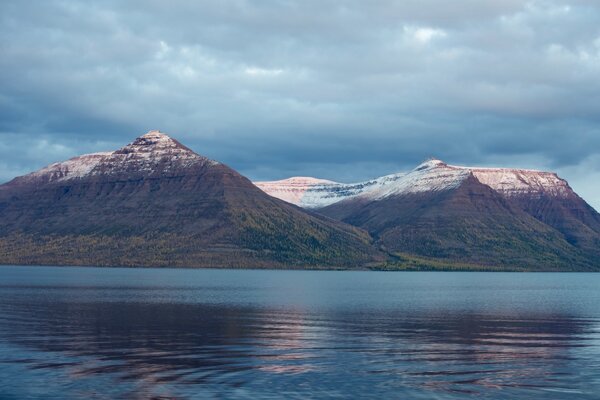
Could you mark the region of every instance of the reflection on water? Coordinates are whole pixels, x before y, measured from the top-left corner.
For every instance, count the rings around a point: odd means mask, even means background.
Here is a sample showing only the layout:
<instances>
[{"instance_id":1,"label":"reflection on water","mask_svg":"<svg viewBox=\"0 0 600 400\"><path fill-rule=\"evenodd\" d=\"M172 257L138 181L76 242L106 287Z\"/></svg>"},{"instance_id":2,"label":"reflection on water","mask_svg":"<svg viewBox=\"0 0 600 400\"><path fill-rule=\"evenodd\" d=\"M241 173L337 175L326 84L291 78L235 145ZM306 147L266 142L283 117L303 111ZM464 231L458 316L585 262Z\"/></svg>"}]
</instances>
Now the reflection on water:
<instances>
[{"instance_id":1,"label":"reflection on water","mask_svg":"<svg viewBox=\"0 0 600 400\"><path fill-rule=\"evenodd\" d=\"M0 398L140 398L322 398L326 397L429 398L596 398L600 388L599 277L592 274L339 273L331 272L136 270L27 268L1 268L0 301Z\"/></svg>"}]
</instances>

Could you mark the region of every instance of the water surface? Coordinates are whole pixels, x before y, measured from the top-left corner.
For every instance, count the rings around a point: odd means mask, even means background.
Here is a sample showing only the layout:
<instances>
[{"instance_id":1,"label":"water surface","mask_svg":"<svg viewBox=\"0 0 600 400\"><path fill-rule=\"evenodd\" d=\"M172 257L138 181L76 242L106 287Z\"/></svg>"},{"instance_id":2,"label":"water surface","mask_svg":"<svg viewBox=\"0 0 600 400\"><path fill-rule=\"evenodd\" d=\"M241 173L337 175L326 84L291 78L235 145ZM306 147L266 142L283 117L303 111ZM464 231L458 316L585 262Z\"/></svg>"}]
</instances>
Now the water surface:
<instances>
[{"instance_id":1,"label":"water surface","mask_svg":"<svg viewBox=\"0 0 600 400\"><path fill-rule=\"evenodd\" d=\"M99 399L314 398L515 399L598 399L600 394L600 274L413 272L352 272L70 268L39 267L0 267L0 399Z\"/></svg>"}]
</instances>

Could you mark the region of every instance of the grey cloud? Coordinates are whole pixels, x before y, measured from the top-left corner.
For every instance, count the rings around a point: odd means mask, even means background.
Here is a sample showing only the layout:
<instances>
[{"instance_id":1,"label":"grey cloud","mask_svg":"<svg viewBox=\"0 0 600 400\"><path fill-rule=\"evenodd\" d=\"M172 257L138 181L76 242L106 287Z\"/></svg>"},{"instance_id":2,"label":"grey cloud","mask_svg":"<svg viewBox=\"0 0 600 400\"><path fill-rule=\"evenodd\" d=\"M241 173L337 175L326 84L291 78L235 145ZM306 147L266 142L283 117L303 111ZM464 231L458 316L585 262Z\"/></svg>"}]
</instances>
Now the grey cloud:
<instances>
[{"instance_id":1,"label":"grey cloud","mask_svg":"<svg viewBox=\"0 0 600 400\"><path fill-rule=\"evenodd\" d=\"M83 152L111 149L150 129L163 129L205 155L224 161L254 179L273 179L293 175L318 175L347 182L407 169L431 154L460 164L507 165L558 170L574 183L592 204L600 208L600 192L587 187L599 175L600 133L600 6L591 1L532 0L458 1L421 0L364 2L360 1L170 1L46 1L2 1L0 7L0 178L4 179Z\"/></svg>"}]
</instances>

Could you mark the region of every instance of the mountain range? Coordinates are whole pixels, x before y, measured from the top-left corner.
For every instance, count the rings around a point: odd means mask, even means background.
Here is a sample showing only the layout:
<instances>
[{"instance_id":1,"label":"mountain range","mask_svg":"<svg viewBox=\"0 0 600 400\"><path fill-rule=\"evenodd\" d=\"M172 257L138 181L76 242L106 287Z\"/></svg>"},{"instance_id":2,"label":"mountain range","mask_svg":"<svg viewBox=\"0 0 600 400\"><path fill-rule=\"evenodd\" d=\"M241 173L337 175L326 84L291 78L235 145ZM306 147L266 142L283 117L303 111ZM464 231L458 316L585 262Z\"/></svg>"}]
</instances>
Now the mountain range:
<instances>
[{"instance_id":1,"label":"mountain range","mask_svg":"<svg viewBox=\"0 0 600 400\"><path fill-rule=\"evenodd\" d=\"M297 177L279 181L253 183L226 165L199 155L162 132L151 131L116 151L83 155L17 178L0 186L0 264L21 264L264 268L325 268L526 270L581 271L600 270L600 215L571 189L567 182L551 172L500 168L476 168L453 166L436 159L427 160L408 173L398 173L355 184L346 184L315 178Z\"/></svg>"},{"instance_id":2,"label":"mountain range","mask_svg":"<svg viewBox=\"0 0 600 400\"><path fill-rule=\"evenodd\" d=\"M571 189L565 180L550 172L502 168L474 168L448 165L440 160L429 159L408 173L398 173L356 184L345 184L313 178L299 177L270 182L254 182L257 186L271 195L325 215L367 230L377 245L391 257L389 265L411 265L422 268L433 265L445 268L461 268L467 265L503 269L546 270L593 270L600 267L600 215Z\"/></svg>"}]
</instances>

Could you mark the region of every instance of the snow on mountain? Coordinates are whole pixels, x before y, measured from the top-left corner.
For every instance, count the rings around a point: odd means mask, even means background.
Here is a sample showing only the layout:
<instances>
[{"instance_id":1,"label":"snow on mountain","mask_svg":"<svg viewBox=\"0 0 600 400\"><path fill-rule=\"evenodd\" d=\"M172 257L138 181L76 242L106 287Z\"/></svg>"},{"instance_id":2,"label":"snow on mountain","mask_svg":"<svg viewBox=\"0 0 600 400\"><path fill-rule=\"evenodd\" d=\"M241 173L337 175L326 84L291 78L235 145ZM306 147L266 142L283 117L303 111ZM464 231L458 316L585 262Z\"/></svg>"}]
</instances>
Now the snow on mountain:
<instances>
[{"instance_id":1,"label":"snow on mountain","mask_svg":"<svg viewBox=\"0 0 600 400\"><path fill-rule=\"evenodd\" d=\"M80 178L89 174L97 164L112 153L110 152L99 152L75 157L63 162L54 163L46 167L22 177L21 176L22 181L44 180L46 182L64 181L66 180Z\"/></svg>"},{"instance_id":2,"label":"snow on mountain","mask_svg":"<svg viewBox=\"0 0 600 400\"><path fill-rule=\"evenodd\" d=\"M566 180L558 177L556 173L532 170L497 168L469 168L463 167L471 172L482 183L501 193L506 196L525 195L535 195L546 194L557 197L567 197L572 191Z\"/></svg>"},{"instance_id":3,"label":"snow on mountain","mask_svg":"<svg viewBox=\"0 0 600 400\"><path fill-rule=\"evenodd\" d=\"M133 142L118 150L112 153L102 160L93 172L101 174L110 173L111 170L126 171L132 171L150 173L165 173L180 168L186 168L195 164L201 164L214 165L218 163L198 154L167 135L158 131L151 131L146 134L139 137Z\"/></svg>"},{"instance_id":4,"label":"snow on mountain","mask_svg":"<svg viewBox=\"0 0 600 400\"><path fill-rule=\"evenodd\" d=\"M479 181L506 196L526 195L537 196L544 194L563 197L572 192L567 182L554 173L532 170L501 168L486 168L457 166L449 165L438 159L429 159L408 173L398 173L359 183L351 184L340 183L314 178L292 178L269 182L254 182L257 186L270 195L305 208L321 208L348 198L358 197L370 200L377 200L390 196L431 191L449 190L457 187L471 175L475 176Z\"/></svg>"},{"instance_id":5,"label":"snow on mountain","mask_svg":"<svg viewBox=\"0 0 600 400\"><path fill-rule=\"evenodd\" d=\"M261 189L270 195L304 208L321 208L348 198L358 197L375 200L390 196L429 191L437 191L455 188L472 173L480 182L507 196L516 196L520 195L539 196L543 194L563 197L573 192L567 182L553 173L531 170L500 168L477 168L449 165L437 159L429 159L408 173L397 173L358 183L341 183L328 180L308 177L295 177L277 181L253 182ZM153 130L137 138L131 143L116 151L89 154L75 157L66 161L52 164L40 170L24 176L16 178L11 183L15 185L37 182L43 183L67 181L93 175L110 175L122 173L167 173L194 165L204 165L209 166L219 164L200 155L160 131Z\"/></svg>"},{"instance_id":6,"label":"snow on mountain","mask_svg":"<svg viewBox=\"0 0 600 400\"><path fill-rule=\"evenodd\" d=\"M266 193L272 196L293 204L306 208L314 208L326 205L338 201L337 197L333 195L343 184L323 179L319 179L308 177L292 177L284 180L265 182L255 182L253 183Z\"/></svg>"},{"instance_id":7,"label":"snow on mountain","mask_svg":"<svg viewBox=\"0 0 600 400\"><path fill-rule=\"evenodd\" d=\"M408 174L398 173L389 175L363 182L351 184L340 183L312 178L303 178L299 177L269 182L254 182L257 186L270 195L305 208L321 208L345 199L356 197L375 200L394 195L413 192L419 192L433 190L441 190L457 186L469 176L469 172L455 167L451 167L439 160L432 159L423 163Z\"/></svg>"},{"instance_id":8,"label":"snow on mountain","mask_svg":"<svg viewBox=\"0 0 600 400\"><path fill-rule=\"evenodd\" d=\"M470 171L450 166L439 160L435 159L430 159L421 164L400 179L390 184L382 185L362 194L361 197L376 200L391 196L409 193L415 193L431 191L439 191L446 190L458 187L463 181L469 177Z\"/></svg>"},{"instance_id":9,"label":"snow on mountain","mask_svg":"<svg viewBox=\"0 0 600 400\"><path fill-rule=\"evenodd\" d=\"M306 177L294 177L277 181L272 181L254 182L255 185L268 194L272 196L304 208L321 208L339 201L356 196L374 189L374 188L387 185L399 179L403 174L394 174L363 182L350 184L336 182L328 180Z\"/></svg>"},{"instance_id":10,"label":"snow on mountain","mask_svg":"<svg viewBox=\"0 0 600 400\"><path fill-rule=\"evenodd\" d=\"M45 183L67 181L93 175L107 175L129 171L164 172L196 163L204 163L208 165L214 165L218 163L197 154L162 132L154 130L139 137L131 143L118 150L111 152L102 152L83 155L75 157L63 162L54 163L37 171L15 179L12 184L24 184L36 181Z\"/></svg>"}]
</instances>

